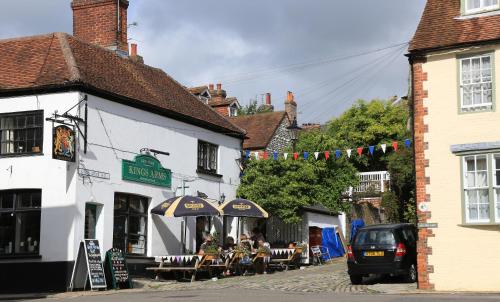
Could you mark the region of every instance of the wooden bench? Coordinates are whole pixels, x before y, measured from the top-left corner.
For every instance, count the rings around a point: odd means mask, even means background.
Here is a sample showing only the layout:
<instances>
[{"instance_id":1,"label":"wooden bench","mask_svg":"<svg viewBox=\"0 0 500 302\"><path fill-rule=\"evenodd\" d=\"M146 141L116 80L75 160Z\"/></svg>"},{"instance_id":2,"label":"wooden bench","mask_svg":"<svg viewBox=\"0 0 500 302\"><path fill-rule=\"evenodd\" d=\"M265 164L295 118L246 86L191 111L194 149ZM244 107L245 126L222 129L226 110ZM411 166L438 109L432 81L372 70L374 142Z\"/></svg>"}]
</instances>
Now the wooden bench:
<instances>
[{"instance_id":1,"label":"wooden bench","mask_svg":"<svg viewBox=\"0 0 500 302\"><path fill-rule=\"evenodd\" d=\"M149 267L145 270L154 271L156 274L155 280L159 281L160 279L160 274L164 272L178 271L186 273L187 272L192 272L191 278L191 282L195 281L196 275L196 273L198 270L200 262L200 258L196 256L195 255L196 259L194 266L165 266L165 261L166 257L161 257L161 259L160 263L158 267Z\"/></svg>"},{"instance_id":2,"label":"wooden bench","mask_svg":"<svg viewBox=\"0 0 500 302\"><path fill-rule=\"evenodd\" d=\"M286 270L288 270L290 266L298 266L297 264L300 260L302 255L303 249L303 247L296 247L292 253L288 256L288 258L279 259L275 259L271 258L270 262L270 266L283 268Z\"/></svg>"}]
</instances>

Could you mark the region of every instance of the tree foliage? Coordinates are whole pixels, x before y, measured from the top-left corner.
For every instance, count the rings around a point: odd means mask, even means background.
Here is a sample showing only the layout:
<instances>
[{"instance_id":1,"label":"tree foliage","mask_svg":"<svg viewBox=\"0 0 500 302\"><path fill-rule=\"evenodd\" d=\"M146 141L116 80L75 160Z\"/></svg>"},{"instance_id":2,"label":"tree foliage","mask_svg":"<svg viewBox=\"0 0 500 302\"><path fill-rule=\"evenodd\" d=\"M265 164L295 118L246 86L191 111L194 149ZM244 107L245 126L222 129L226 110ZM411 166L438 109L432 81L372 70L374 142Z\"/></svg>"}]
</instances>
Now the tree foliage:
<instances>
[{"instance_id":1,"label":"tree foliage","mask_svg":"<svg viewBox=\"0 0 500 302\"><path fill-rule=\"evenodd\" d=\"M272 110L269 106L265 106L265 105L258 106L258 102L255 100L251 100L248 105L245 106L238 109L238 114L239 116L246 115L252 115L260 113L271 112Z\"/></svg>"},{"instance_id":2,"label":"tree foliage","mask_svg":"<svg viewBox=\"0 0 500 302\"><path fill-rule=\"evenodd\" d=\"M257 161L253 160L248 162L238 192L240 196L256 202L273 215L277 216L287 223L297 223L301 220L300 213L302 207L316 205L322 205L334 212L346 211L350 205L341 201L343 194L347 188L357 184L356 170L347 160L328 161L311 159L307 160L289 160L263 160ZM305 145L313 142L322 133L317 133L308 136L308 141L300 143Z\"/></svg>"},{"instance_id":3,"label":"tree foliage","mask_svg":"<svg viewBox=\"0 0 500 302\"><path fill-rule=\"evenodd\" d=\"M409 112L405 106L394 106L390 102L381 100L374 100L368 103L362 100L360 100L339 117L330 121L327 126L327 132L336 144L336 148L343 150L351 148L354 155L357 147L379 146L381 144L386 143L389 149L393 140L401 141L407 138L410 134L407 125L409 117ZM372 156L355 157L352 159L359 171L369 171L386 170L387 158L383 153L379 151ZM368 149L364 149L364 154L368 154Z\"/></svg>"}]
</instances>

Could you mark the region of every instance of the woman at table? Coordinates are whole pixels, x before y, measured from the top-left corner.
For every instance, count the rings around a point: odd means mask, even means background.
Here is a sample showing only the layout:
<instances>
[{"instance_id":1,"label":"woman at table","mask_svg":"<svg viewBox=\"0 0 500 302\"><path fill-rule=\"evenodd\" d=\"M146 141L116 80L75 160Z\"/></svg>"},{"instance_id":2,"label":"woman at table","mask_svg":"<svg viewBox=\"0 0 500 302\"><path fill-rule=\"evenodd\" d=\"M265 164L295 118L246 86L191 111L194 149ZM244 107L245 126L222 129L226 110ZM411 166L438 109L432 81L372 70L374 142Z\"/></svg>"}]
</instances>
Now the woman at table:
<instances>
[{"instance_id":1,"label":"woman at table","mask_svg":"<svg viewBox=\"0 0 500 302\"><path fill-rule=\"evenodd\" d=\"M259 239L257 242L258 247L256 251L256 257L254 261L255 269L258 274L266 273L267 265L268 262L271 254L271 250L269 244L262 239Z\"/></svg>"}]
</instances>

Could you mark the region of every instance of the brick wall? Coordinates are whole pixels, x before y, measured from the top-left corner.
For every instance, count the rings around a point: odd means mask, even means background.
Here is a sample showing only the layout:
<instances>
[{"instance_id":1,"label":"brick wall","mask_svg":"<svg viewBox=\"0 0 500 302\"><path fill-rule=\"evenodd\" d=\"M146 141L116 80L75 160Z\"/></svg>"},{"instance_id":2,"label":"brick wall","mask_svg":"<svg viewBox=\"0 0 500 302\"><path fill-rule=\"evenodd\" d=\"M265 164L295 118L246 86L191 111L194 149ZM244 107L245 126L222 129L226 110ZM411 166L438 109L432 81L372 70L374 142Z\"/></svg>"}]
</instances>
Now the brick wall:
<instances>
[{"instance_id":1,"label":"brick wall","mask_svg":"<svg viewBox=\"0 0 500 302\"><path fill-rule=\"evenodd\" d=\"M104 47L111 48L115 47L120 50L128 53L127 28L127 15L128 1L124 0L120 0L120 32L118 32L117 11L117 0L75 0L72 2L73 16L73 35L78 38L88 42L94 44Z\"/></svg>"},{"instance_id":2,"label":"brick wall","mask_svg":"<svg viewBox=\"0 0 500 302\"><path fill-rule=\"evenodd\" d=\"M428 80L427 75L423 70L423 66L427 60L420 58L412 58L412 78L414 110L414 138L416 178L416 194L418 223L426 223L431 217L431 213L418 210L420 204L424 202L430 202L430 197L426 192L426 185L430 183L430 179L426 174L425 168L429 166L429 162L425 157L425 151L429 147L425 140L425 135L428 131L428 127L424 122L424 116L428 114L428 109L424 105L424 99L427 98L427 92L424 88L424 82ZM430 283L429 276L434 270L433 266L429 264L429 260L428 256L433 253L428 244L428 238L434 236L432 229L419 229L418 238L417 253L418 285L420 289L429 290L434 289L434 285Z\"/></svg>"}]
</instances>

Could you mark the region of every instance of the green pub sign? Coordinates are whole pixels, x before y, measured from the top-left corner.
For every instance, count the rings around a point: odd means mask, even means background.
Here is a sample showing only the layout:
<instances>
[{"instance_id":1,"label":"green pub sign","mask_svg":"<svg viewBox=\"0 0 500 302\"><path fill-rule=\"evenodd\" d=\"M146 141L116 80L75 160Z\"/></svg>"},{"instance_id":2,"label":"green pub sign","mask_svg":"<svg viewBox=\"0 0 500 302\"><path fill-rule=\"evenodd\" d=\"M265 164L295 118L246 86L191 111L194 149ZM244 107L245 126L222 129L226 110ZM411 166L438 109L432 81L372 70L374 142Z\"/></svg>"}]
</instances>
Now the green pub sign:
<instances>
[{"instance_id":1,"label":"green pub sign","mask_svg":"<svg viewBox=\"0 0 500 302\"><path fill-rule=\"evenodd\" d=\"M171 188L171 171L162 167L158 159L152 156L142 154L135 156L134 161L124 160L122 162L122 179L125 180L144 183L164 187Z\"/></svg>"}]
</instances>

